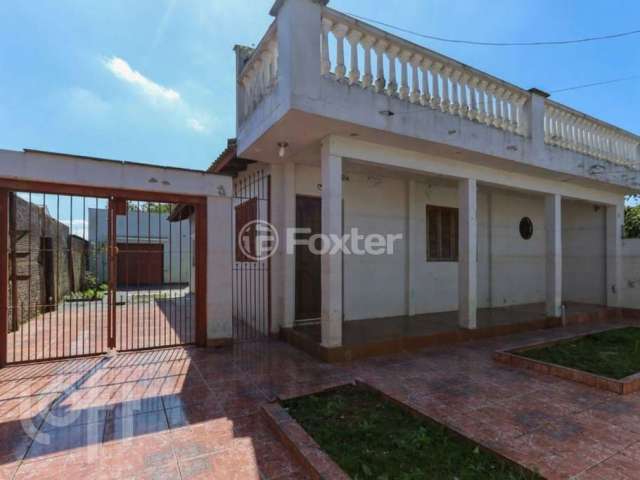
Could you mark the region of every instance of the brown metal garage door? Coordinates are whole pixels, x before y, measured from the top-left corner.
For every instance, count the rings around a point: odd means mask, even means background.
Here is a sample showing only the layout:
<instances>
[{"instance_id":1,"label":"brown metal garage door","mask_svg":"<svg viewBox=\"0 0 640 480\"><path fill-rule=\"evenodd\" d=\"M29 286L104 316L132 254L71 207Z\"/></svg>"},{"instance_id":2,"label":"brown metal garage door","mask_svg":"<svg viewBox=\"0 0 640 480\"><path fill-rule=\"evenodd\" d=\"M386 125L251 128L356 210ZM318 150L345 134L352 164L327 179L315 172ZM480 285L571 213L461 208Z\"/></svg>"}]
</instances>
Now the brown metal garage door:
<instances>
[{"instance_id":1,"label":"brown metal garage door","mask_svg":"<svg viewBox=\"0 0 640 480\"><path fill-rule=\"evenodd\" d=\"M118 263L117 270L118 286L125 288L134 288L139 285L161 285L163 282L163 262L164 250L162 244L118 243Z\"/></svg>"}]
</instances>

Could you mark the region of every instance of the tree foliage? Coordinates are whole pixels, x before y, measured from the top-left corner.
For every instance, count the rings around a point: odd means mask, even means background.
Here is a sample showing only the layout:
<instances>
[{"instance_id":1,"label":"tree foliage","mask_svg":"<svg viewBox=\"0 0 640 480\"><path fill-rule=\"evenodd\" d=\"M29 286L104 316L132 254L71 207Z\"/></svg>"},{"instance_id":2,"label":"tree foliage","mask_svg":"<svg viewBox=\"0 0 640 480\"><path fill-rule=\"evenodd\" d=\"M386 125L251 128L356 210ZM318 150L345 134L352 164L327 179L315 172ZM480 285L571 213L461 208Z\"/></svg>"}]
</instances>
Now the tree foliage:
<instances>
[{"instance_id":1,"label":"tree foliage","mask_svg":"<svg viewBox=\"0 0 640 480\"><path fill-rule=\"evenodd\" d=\"M633 206L628 206L625 208L624 229L624 234L626 238L640 238L640 204Z\"/></svg>"},{"instance_id":2,"label":"tree foliage","mask_svg":"<svg viewBox=\"0 0 640 480\"><path fill-rule=\"evenodd\" d=\"M139 202L129 202L128 207L129 211L136 211L154 213L164 213L169 214L172 210L174 206L173 204L163 203Z\"/></svg>"}]
</instances>

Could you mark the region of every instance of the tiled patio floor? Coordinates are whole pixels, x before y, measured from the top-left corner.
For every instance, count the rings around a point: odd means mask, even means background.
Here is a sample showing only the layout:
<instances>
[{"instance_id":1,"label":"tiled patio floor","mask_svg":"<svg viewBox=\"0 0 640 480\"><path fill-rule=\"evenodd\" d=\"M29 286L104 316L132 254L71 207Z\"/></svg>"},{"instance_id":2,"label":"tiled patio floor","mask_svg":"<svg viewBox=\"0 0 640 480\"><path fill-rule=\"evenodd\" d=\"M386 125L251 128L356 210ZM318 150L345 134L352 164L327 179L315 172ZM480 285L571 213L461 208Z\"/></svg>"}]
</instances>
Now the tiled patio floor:
<instances>
[{"instance_id":1,"label":"tiled patio floor","mask_svg":"<svg viewBox=\"0 0 640 480\"><path fill-rule=\"evenodd\" d=\"M108 304L106 300L95 302L61 302L54 311L39 314L20 325L18 330L8 333L7 346L8 350L7 357L10 363L103 353L107 350L108 324ZM187 344L195 342L195 324L193 312L196 303L188 296L130 302L115 306L116 347L120 350L127 350ZM176 295L169 290L166 295Z\"/></svg>"},{"instance_id":2,"label":"tiled patio floor","mask_svg":"<svg viewBox=\"0 0 640 480\"><path fill-rule=\"evenodd\" d=\"M640 393L622 397L555 378L503 366L490 360L493 350L567 334L566 329L554 329L366 360L344 365L325 365L282 343L247 343L222 351L178 348L105 357L9 367L0 371L0 479L56 479L177 478L266 479L305 478L297 464L266 427L259 413L259 406L275 395L291 395L360 378L507 456L541 472L546 478L615 479L639 478L640 466ZM570 327L577 332L595 327L591 325Z\"/></svg>"}]
</instances>

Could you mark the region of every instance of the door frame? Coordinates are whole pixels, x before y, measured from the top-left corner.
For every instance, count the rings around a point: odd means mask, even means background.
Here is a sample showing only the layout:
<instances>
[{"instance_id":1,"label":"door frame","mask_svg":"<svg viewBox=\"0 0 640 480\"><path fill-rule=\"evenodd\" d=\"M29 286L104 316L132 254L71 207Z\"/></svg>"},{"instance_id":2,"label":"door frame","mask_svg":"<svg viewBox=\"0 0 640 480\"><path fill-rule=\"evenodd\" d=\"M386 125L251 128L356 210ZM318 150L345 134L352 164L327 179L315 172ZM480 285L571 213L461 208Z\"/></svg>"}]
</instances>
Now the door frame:
<instances>
[{"instance_id":1,"label":"door frame","mask_svg":"<svg viewBox=\"0 0 640 480\"><path fill-rule=\"evenodd\" d=\"M107 342L111 349L115 346L115 295L117 264L117 250L115 222L118 200L133 200L188 204L193 206L195 222L195 265L196 269L195 282L196 346L207 346L207 318L206 314L207 294L207 196L128 189L118 189L59 183L0 178L0 284L8 288L0 287L0 369L7 364L8 304L9 245L8 241L9 227L9 192L34 192L60 195L108 198L108 239L109 245L107 249L109 280L108 337ZM29 363L59 360L55 359L30 360Z\"/></svg>"},{"instance_id":2,"label":"door frame","mask_svg":"<svg viewBox=\"0 0 640 480\"><path fill-rule=\"evenodd\" d=\"M342 305L342 321L344 322L345 317L344 306L345 302L344 302L346 286L344 280L345 273L344 262L344 254L341 254L341 260L342 266L341 270L342 274L342 297L341 301ZM294 324L299 321L303 322L308 321L317 321L321 320L321 313L319 318L303 319L298 320L297 315L296 295L294 291ZM341 227L342 233L344 233L345 211L345 202L343 197L341 204L341 216L342 220ZM322 195L302 194L295 193L296 200L298 197L315 198L319 199L322 207ZM298 285L298 281L297 274L295 274L294 283L294 287L297 291ZM322 280L320 283L321 297L322 299ZM295 268L295 258L294 261L294 272ZM320 268L320 275L322 270ZM296 222L296 228L298 226Z\"/></svg>"},{"instance_id":3,"label":"door frame","mask_svg":"<svg viewBox=\"0 0 640 480\"><path fill-rule=\"evenodd\" d=\"M321 320L322 296L322 283L321 279L322 273L322 268L321 265L319 271L320 279L320 312L318 317L304 318L299 318L298 313L298 309L297 292L299 287L298 284L299 280L297 272L297 266L298 256L295 254L294 263L294 286L295 290L294 295L294 323L299 322L313 322ZM296 218L297 220L297 202L298 198L317 199L322 209L322 199L321 195L301 194L296 193L295 197L296 201ZM295 228L300 228L296 221Z\"/></svg>"}]
</instances>

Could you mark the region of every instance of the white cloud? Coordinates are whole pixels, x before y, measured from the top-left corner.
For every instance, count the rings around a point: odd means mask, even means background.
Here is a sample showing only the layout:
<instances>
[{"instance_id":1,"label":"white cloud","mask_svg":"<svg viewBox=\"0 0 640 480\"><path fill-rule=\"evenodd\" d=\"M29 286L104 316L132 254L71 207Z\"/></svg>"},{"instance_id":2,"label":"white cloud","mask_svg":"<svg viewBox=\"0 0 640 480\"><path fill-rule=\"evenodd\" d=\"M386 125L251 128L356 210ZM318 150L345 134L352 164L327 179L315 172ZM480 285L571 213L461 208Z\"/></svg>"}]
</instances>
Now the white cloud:
<instances>
[{"instance_id":1,"label":"white cloud","mask_svg":"<svg viewBox=\"0 0 640 480\"><path fill-rule=\"evenodd\" d=\"M206 134L210 132L215 120L206 112L200 109L192 107L177 90L163 86L145 76L130 66L128 62L120 57L116 56L103 60L104 67L117 78L133 86L148 99L153 106L161 108L163 115L173 117L173 124L200 134Z\"/></svg>"},{"instance_id":2,"label":"white cloud","mask_svg":"<svg viewBox=\"0 0 640 480\"><path fill-rule=\"evenodd\" d=\"M202 122L195 118L189 118L187 123L188 127L197 132L202 133L206 131L207 129L205 125Z\"/></svg>"},{"instance_id":3,"label":"white cloud","mask_svg":"<svg viewBox=\"0 0 640 480\"><path fill-rule=\"evenodd\" d=\"M109 111L111 107L109 103L93 92L84 88L78 87L71 87L66 93L65 100L69 109L76 113L87 115L86 114L97 116L101 115Z\"/></svg>"},{"instance_id":4,"label":"white cloud","mask_svg":"<svg viewBox=\"0 0 640 480\"><path fill-rule=\"evenodd\" d=\"M181 98L179 92L170 88L161 85L146 77L138 71L133 69L125 60L119 57L112 57L104 61L105 66L113 75L122 80L133 85L150 98L156 100L163 100L172 103L180 102Z\"/></svg>"}]
</instances>

